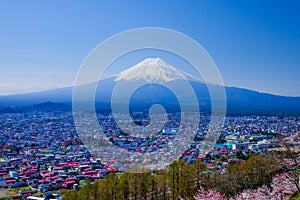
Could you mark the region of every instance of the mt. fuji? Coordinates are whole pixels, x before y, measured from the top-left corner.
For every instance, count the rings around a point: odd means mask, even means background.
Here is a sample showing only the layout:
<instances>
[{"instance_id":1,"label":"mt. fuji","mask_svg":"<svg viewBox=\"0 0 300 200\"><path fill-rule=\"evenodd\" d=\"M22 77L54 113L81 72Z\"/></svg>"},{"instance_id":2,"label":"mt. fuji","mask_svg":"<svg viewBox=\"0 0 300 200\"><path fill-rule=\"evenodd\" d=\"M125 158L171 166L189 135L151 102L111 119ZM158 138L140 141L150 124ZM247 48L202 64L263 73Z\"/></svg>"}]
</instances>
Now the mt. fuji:
<instances>
[{"instance_id":1,"label":"mt. fuji","mask_svg":"<svg viewBox=\"0 0 300 200\"><path fill-rule=\"evenodd\" d=\"M148 58L122 72L118 74L116 79L114 80L117 81L123 80L128 81L143 80L147 82L168 82L178 80L184 80L197 81L197 79L191 75L177 69L163 60L159 58Z\"/></svg>"},{"instance_id":2,"label":"mt. fuji","mask_svg":"<svg viewBox=\"0 0 300 200\"><path fill-rule=\"evenodd\" d=\"M147 109L154 104L160 104L167 108L178 110L178 101L176 97L168 88L168 86L175 87L180 90L187 101L183 103L189 103L190 95L181 83L185 81L189 83L194 91L198 100L200 110L205 111L210 111L211 98L208 89L207 84L191 75L176 68L159 58L146 58L146 59L127 69L111 77L99 81L98 86L95 92L95 106L97 110L111 110L111 97L117 84L124 86L137 83L145 83L145 86L141 86L132 94L129 107L137 109ZM255 91L241 88L224 86L227 99L227 112L235 114L293 114L300 115L300 97L288 97L270 94L262 93ZM5 110L11 110L15 107L18 112L21 110L27 111L26 107L36 104L47 105L42 103L52 101L50 102L61 103L71 106L72 102L72 87L58 89L42 92L23 94L0 96L0 106ZM126 103L122 97L129 93L123 86L124 90L119 91L119 99L120 103ZM90 89L91 84L81 86L83 90ZM166 87L160 87L161 83Z\"/></svg>"}]
</instances>

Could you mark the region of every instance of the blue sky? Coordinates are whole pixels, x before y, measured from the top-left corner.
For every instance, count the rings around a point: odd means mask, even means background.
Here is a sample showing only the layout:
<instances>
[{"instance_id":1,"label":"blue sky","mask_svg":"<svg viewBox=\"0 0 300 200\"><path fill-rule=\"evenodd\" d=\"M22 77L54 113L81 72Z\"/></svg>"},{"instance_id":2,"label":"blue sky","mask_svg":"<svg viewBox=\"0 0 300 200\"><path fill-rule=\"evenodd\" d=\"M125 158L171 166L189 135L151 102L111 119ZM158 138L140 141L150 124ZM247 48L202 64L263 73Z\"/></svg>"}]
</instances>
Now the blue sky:
<instances>
[{"instance_id":1,"label":"blue sky","mask_svg":"<svg viewBox=\"0 0 300 200\"><path fill-rule=\"evenodd\" d=\"M94 47L102 41L119 32L134 28L153 26L173 29L181 32L193 38L205 48L217 65L223 78L225 85L247 88L263 92L300 97L300 1L260 1L256 0L248 1L243 0L187 1L78 1L30 1L19 1L1 0L0 5L0 94L19 93L44 90L72 85L79 67L83 60Z\"/></svg>"}]
</instances>

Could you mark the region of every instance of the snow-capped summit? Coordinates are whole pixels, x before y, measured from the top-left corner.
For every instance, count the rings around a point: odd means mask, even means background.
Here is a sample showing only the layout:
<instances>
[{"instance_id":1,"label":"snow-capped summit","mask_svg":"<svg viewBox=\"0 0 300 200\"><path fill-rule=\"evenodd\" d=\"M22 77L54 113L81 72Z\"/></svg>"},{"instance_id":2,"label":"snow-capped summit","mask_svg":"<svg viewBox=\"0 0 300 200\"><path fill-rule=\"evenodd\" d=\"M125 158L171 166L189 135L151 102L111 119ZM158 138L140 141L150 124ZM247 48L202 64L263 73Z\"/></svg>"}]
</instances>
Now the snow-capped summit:
<instances>
[{"instance_id":1,"label":"snow-capped summit","mask_svg":"<svg viewBox=\"0 0 300 200\"><path fill-rule=\"evenodd\" d=\"M177 69L163 60L159 58L146 58L146 59L137 64L122 72L118 74L115 80L116 81L124 80L128 81L129 80L133 81L138 80L143 80L149 82L167 82L177 80L197 80L196 78L191 75L187 73Z\"/></svg>"}]
</instances>

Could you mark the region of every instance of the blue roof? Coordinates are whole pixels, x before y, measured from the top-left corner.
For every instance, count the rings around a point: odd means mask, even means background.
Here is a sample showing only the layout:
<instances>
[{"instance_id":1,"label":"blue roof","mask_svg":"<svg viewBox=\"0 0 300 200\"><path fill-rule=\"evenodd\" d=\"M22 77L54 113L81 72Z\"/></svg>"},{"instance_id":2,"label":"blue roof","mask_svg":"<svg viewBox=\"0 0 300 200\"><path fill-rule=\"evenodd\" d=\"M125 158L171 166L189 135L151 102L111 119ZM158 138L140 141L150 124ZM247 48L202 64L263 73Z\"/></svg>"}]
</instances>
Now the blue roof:
<instances>
[{"instance_id":1,"label":"blue roof","mask_svg":"<svg viewBox=\"0 0 300 200\"><path fill-rule=\"evenodd\" d=\"M232 149L233 144L236 144L233 142L228 142L224 144L228 147L226 148Z\"/></svg>"},{"instance_id":2,"label":"blue roof","mask_svg":"<svg viewBox=\"0 0 300 200\"><path fill-rule=\"evenodd\" d=\"M166 135L176 135L177 133L173 131L165 130L164 130L163 134Z\"/></svg>"},{"instance_id":3,"label":"blue roof","mask_svg":"<svg viewBox=\"0 0 300 200\"><path fill-rule=\"evenodd\" d=\"M220 148L220 149L225 147L225 144L216 144L215 143L214 148Z\"/></svg>"}]
</instances>

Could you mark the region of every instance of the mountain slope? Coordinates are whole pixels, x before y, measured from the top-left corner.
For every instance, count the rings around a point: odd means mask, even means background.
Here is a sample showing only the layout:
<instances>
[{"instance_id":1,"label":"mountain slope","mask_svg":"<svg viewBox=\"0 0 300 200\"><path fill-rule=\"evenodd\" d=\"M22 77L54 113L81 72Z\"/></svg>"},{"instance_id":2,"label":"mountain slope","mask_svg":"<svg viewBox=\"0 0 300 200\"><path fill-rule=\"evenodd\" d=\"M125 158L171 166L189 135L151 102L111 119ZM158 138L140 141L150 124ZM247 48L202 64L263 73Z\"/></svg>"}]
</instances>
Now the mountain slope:
<instances>
[{"instance_id":1,"label":"mountain slope","mask_svg":"<svg viewBox=\"0 0 300 200\"><path fill-rule=\"evenodd\" d=\"M172 85L179 89L184 94L187 103L190 97L181 83L182 80L188 81L196 93L200 106L200 110L210 110L210 95L206 84L200 81L191 75L177 69L169 64L158 58L149 58L122 72L113 77L108 78L100 81L97 89L95 95L96 100L95 105L97 110L110 110L111 102L111 98L114 89L117 83L127 85L139 80L147 84L134 92L131 98L129 107L133 109L148 109L152 104L159 103L174 110L180 109L175 95L166 87L161 86L155 83L163 83L167 86ZM300 115L300 97L287 97L263 93L245 89L233 87L225 87L227 99L227 110L229 114L286 114ZM33 93L4 96L0 96L0 104L4 110L11 107L29 106L46 102L62 103L71 106L72 102L72 87L68 87L49 91ZM119 96L125 95L129 92L126 89L120 92ZM88 90L91 85L87 85L81 86L84 90ZM121 97L118 103L126 103Z\"/></svg>"},{"instance_id":2,"label":"mountain slope","mask_svg":"<svg viewBox=\"0 0 300 200\"><path fill-rule=\"evenodd\" d=\"M43 102L45 103L36 104L31 106L27 108L27 110L42 111L46 112L51 111L71 111L71 107L67 105L59 103L49 102Z\"/></svg>"},{"instance_id":3,"label":"mountain slope","mask_svg":"<svg viewBox=\"0 0 300 200\"><path fill-rule=\"evenodd\" d=\"M167 82L177 80L197 80L196 78L189 74L181 71L172 66L161 59L159 58L148 58L120 73L115 80L116 81L130 81L143 80L149 82Z\"/></svg>"}]
</instances>

